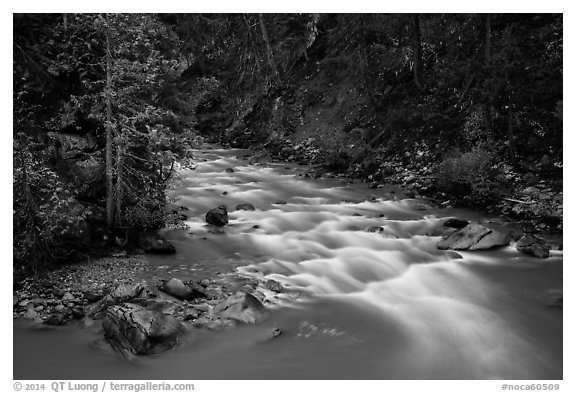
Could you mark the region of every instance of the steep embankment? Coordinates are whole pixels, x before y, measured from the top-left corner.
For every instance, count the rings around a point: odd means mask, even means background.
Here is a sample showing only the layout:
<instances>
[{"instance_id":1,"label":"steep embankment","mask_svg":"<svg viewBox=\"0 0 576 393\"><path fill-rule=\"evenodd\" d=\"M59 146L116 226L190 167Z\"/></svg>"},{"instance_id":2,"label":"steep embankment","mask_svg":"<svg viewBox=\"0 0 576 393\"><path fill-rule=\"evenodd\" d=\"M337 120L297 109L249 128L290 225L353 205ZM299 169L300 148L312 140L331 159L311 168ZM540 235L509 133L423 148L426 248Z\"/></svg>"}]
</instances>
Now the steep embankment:
<instances>
[{"instance_id":1,"label":"steep embankment","mask_svg":"<svg viewBox=\"0 0 576 393\"><path fill-rule=\"evenodd\" d=\"M432 107L421 108L437 98L430 94L424 96L417 92L396 102L389 97L375 98L360 77L349 65L340 64L328 58L306 63L291 73L282 87L273 87L266 91L245 96L243 108L220 136L220 141L231 146L265 149L274 157L288 161L317 165L319 172L343 173L352 178L369 182L374 189L385 183L400 184L409 195L430 197L445 206L461 205L503 214L526 221L527 227L537 230L562 231L562 170L553 164L547 155L529 165L514 167L490 150L490 146L482 143L468 148L461 148L458 137L464 125L458 123L458 115L442 122L447 131L435 132L439 125L438 119L426 114ZM448 117L445 112L436 117Z\"/></svg>"}]
</instances>

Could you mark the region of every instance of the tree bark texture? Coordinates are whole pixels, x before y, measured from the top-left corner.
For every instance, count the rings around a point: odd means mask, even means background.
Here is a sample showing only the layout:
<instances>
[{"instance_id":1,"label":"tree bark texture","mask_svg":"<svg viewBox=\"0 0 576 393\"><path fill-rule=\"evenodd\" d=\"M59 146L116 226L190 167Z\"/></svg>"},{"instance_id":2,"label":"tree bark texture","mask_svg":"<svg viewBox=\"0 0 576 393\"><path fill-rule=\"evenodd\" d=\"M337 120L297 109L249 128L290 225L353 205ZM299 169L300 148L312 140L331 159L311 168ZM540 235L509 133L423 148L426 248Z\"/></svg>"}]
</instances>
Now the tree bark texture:
<instances>
[{"instance_id":1,"label":"tree bark texture","mask_svg":"<svg viewBox=\"0 0 576 393\"><path fill-rule=\"evenodd\" d=\"M414 81L417 87L421 90L423 90L423 70L422 51L421 38L420 23L419 14L413 14L409 17L411 18L412 45L414 68L413 67L414 75Z\"/></svg>"},{"instance_id":2,"label":"tree bark texture","mask_svg":"<svg viewBox=\"0 0 576 393\"><path fill-rule=\"evenodd\" d=\"M274 58L273 50L270 43L266 27L263 20L263 16L260 12L259 17L259 22L261 29L262 36L266 46L267 52L267 56L269 65L273 73L273 77L278 80L279 76L277 68Z\"/></svg>"},{"instance_id":3,"label":"tree bark texture","mask_svg":"<svg viewBox=\"0 0 576 393\"><path fill-rule=\"evenodd\" d=\"M108 15L106 15L106 76L107 74L106 81L106 192L107 196L106 200L107 222L108 229L112 229L114 226L114 193L113 170L113 137L112 114L112 62L110 36L110 27Z\"/></svg>"},{"instance_id":4,"label":"tree bark texture","mask_svg":"<svg viewBox=\"0 0 576 393\"><path fill-rule=\"evenodd\" d=\"M484 121L485 125L485 129L489 138L493 137L492 136L493 126L493 121L490 102L488 86L488 82L485 82L485 97L483 105ZM487 70L491 61L491 18L490 14L486 14L484 22L485 22L485 29L484 52L484 64Z\"/></svg>"},{"instance_id":5,"label":"tree bark texture","mask_svg":"<svg viewBox=\"0 0 576 393\"><path fill-rule=\"evenodd\" d=\"M120 135L117 139L116 148L116 185L115 200L116 204L115 211L116 216L115 223L118 227L122 225L121 213L122 209L123 187L123 155L124 144Z\"/></svg>"}]
</instances>

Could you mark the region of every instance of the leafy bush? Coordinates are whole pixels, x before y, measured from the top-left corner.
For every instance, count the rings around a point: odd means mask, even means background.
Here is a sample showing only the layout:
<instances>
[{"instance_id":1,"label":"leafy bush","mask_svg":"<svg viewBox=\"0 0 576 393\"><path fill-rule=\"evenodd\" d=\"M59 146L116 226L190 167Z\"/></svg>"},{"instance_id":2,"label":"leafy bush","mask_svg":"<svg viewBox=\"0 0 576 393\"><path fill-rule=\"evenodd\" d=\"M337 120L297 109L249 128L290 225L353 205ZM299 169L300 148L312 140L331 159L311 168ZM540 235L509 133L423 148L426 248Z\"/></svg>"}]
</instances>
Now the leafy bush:
<instances>
[{"instance_id":1,"label":"leafy bush","mask_svg":"<svg viewBox=\"0 0 576 393\"><path fill-rule=\"evenodd\" d=\"M130 227L146 230L161 228L165 223L166 215L165 207L166 203L163 193L155 196L148 194L138 200L135 205L132 205L126 208L124 216L125 224Z\"/></svg>"},{"instance_id":2,"label":"leafy bush","mask_svg":"<svg viewBox=\"0 0 576 393\"><path fill-rule=\"evenodd\" d=\"M493 153L485 147L477 146L470 151L462 153L456 152L444 159L438 168L437 181L437 185L440 189L461 199L464 204L479 206L485 206L494 202L499 197L499 176L495 164L495 158Z\"/></svg>"},{"instance_id":3,"label":"leafy bush","mask_svg":"<svg viewBox=\"0 0 576 393\"><path fill-rule=\"evenodd\" d=\"M347 169L349 165L350 161L350 156L346 151L338 150L329 150L325 152L325 165L327 169L334 171L343 171Z\"/></svg>"},{"instance_id":4,"label":"leafy bush","mask_svg":"<svg viewBox=\"0 0 576 393\"><path fill-rule=\"evenodd\" d=\"M82 248L87 228L86 217L92 213L91 209L80 204L54 171L48 167L46 151L41 149L29 138L19 134L19 141L14 143L13 214L13 260L16 273L38 273L50 263L62 259L67 260L71 255L71 250L77 250Z\"/></svg>"}]
</instances>

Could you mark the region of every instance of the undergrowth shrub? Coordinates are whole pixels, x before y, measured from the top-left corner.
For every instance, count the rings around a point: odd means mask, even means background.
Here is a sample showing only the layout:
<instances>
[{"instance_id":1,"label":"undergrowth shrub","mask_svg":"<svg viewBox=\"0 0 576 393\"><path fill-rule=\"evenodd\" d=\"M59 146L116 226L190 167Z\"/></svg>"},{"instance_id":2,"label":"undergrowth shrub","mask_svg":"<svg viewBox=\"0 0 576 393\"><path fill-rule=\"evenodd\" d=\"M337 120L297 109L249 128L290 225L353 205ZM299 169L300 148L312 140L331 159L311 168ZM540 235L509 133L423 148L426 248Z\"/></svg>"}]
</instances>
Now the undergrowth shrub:
<instances>
[{"instance_id":1,"label":"undergrowth shrub","mask_svg":"<svg viewBox=\"0 0 576 393\"><path fill-rule=\"evenodd\" d=\"M470 151L464 153L457 151L445 158L438 168L436 184L440 189L460 199L463 204L478 206L485 206L494 202L498 199L500 192L500 181L495 164L495 156L493 152L482 146L476 146Z\"/></svg>"},{"instance_id":2,"label":"undergrowth shrub","mask_svg":"<svg viewBox=\"0 0 576 393\"><path fill-rule=\"evenodd\" d=\"M92 213L90 207L83 206L76 200L72 191L66 187L59 175L47 165L49 155L48 151L23 134L19 134L18 139L14 139L13 156L14 173L13 180L13 265L15 274L38 274L51 263L66 260L72 255L73 251L83 248L84 236L87 229L85 218Z\"/></svg>"},{"instance_id":3,"label":"undergrowth shrub","mask_svg":"<svg viewBox=\"0 0 576 393\"><path fill-rule=\"evenodd\" d=\"M166 201L164 195L159 192L155 194L146 195L141 198L133 205L127 207L124 216L125 222L128 227L137 228L141 230L148 230L157 229L164 226L166 218Z\"/></svg>"}]
</instances>

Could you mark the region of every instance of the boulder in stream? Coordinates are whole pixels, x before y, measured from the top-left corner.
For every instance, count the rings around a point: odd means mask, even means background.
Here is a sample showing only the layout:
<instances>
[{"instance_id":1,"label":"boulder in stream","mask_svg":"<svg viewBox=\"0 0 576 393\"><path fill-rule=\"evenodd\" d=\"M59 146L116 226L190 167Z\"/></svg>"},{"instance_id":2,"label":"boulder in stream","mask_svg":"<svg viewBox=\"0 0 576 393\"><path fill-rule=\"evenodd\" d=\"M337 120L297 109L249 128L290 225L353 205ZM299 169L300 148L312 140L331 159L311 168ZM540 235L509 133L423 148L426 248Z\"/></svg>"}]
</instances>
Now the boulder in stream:
<instances>
[{"instance_id":1,"label":"boulder in stream","mask_svg":"<svg viewBox=\"0 0 576 393\"><path fill-rule=\"evenodd\" d=\"M255 297L251 294L239 291L229 297L225 300L215 306L213 310L213 314L221 318L230 319L245 323L255 323L263 318L266 310L263 304Z\"/></svg>"},{"instance_id":2,"label":"boulder in stream","mask_svg":"<svg viewBox=\"0 0 576 393\"><path fill-rule=\"evenodd\" d=\"M179 338L184 331L183 325L171 316L162 314L162 312L149 310L136 304L124 303L126 304L110 306L106 313L106 317L102 325L104 330L105 336L115 349L123 353L127 352L138 355L144 355L155 354L173 348L178 342Z\"/></svg>"},{"instance_id":3,"label":"boulder in stream","mask_svg":"<svg viewBox=\"0 0 576 393\"><path fill-rule=\"evenodd\" d=\"M175 247L167 240L160 235L154 232L147 232L139 234L137 241L138 246L143 249L146 253L159 254L172 254L176 252Z\"/></svg>"},{"instance_id":4,"label":"boulder in stream","mask_svg":"<svg viewBox=\"0 0 576 393\"><path fill-rule=\"evenodd\" d=\"M209 224L220 227L225 225L228 223L228 219L227 208L225 204L220 206L212 209L207 212L205 216L205 221Z\"/></svg>"},{"instance_id":5,"label":"boulder in stream","mask_svg":"<svg viewBox=\"0 0 576 393\"><path fill-rule=\"evenodd\" d=\"M548 258L549 256L550 246L543 240L532 235L528 234L519 239L516 244L516 248L518 251L528 255L533 256L540 258Z\"/></svg>"},{"instance_id":6,"label":"boulder in stream","mask_svg":"<svg viewBox=\"0 0 576 393\"><path fill-rule=\"evenodd\" d=\"M470 223L466 220L465 220L457 218L450 218L444 222L443 225L445 227L460 229L465 227Z\"/></svg>"},{"instance_id":7,"label":"boulder in stream","mask_svg":"<svg viewBox=\"0 0 576 393\"><path fill-rule=\"evenodd\" d=\"M485 250L497 247L502 247L508 245L510 241L508 235L502 232L494 230L490 230L492 231L486 235L475 244L472 245L467 249L471 251L476 250Z\"/></svg>"},{"instance_id":8,"label":"boulder in stream","mask_svg":"<svg viewBox=\"0 0 576 393\"><path fill-rule=\"evenodd\" d=\"M236 206L236 210L243 210L250 211L254 211L255 209L254 205L253 205L249 203L244 203Z\"/></svg>"},{"instance_id":9,"label":"boulder in stream","mask_svg":"<svg viewBox=\"0 0 576 393\"><path fill-rule=\"evenodd\" d=\"M194 286L191 286L176 278L172 278L164 283L158 288L163 292L182 300L191 300L197 298L204 298L208 295Z\"/></svg>"},{"instance_id":10,"label":"boulder in stream","mask_svg":"<svg viewBox=\"0 0 576 393\"><path fill-rule=\"evenodd\" d=\"M509 238L504 234L498 231L476 224L468 224L468 225L452 234L445 239L438 242L437 247L442 250L485 250L506 245L509 244Z\"/></svg>"},{"instance_id":11,"label":"boulder in stream","mask_svg":"<svg viewBox=\"0 0 576 393\"><path fill-rule=\"evenodd\" d=\"M107 308L112 305L117 303L111 295L107 295L100 300L85 307L85 314L89 317L96 320L104 318L106 313Z\"/></svg>"}]
</instances>

